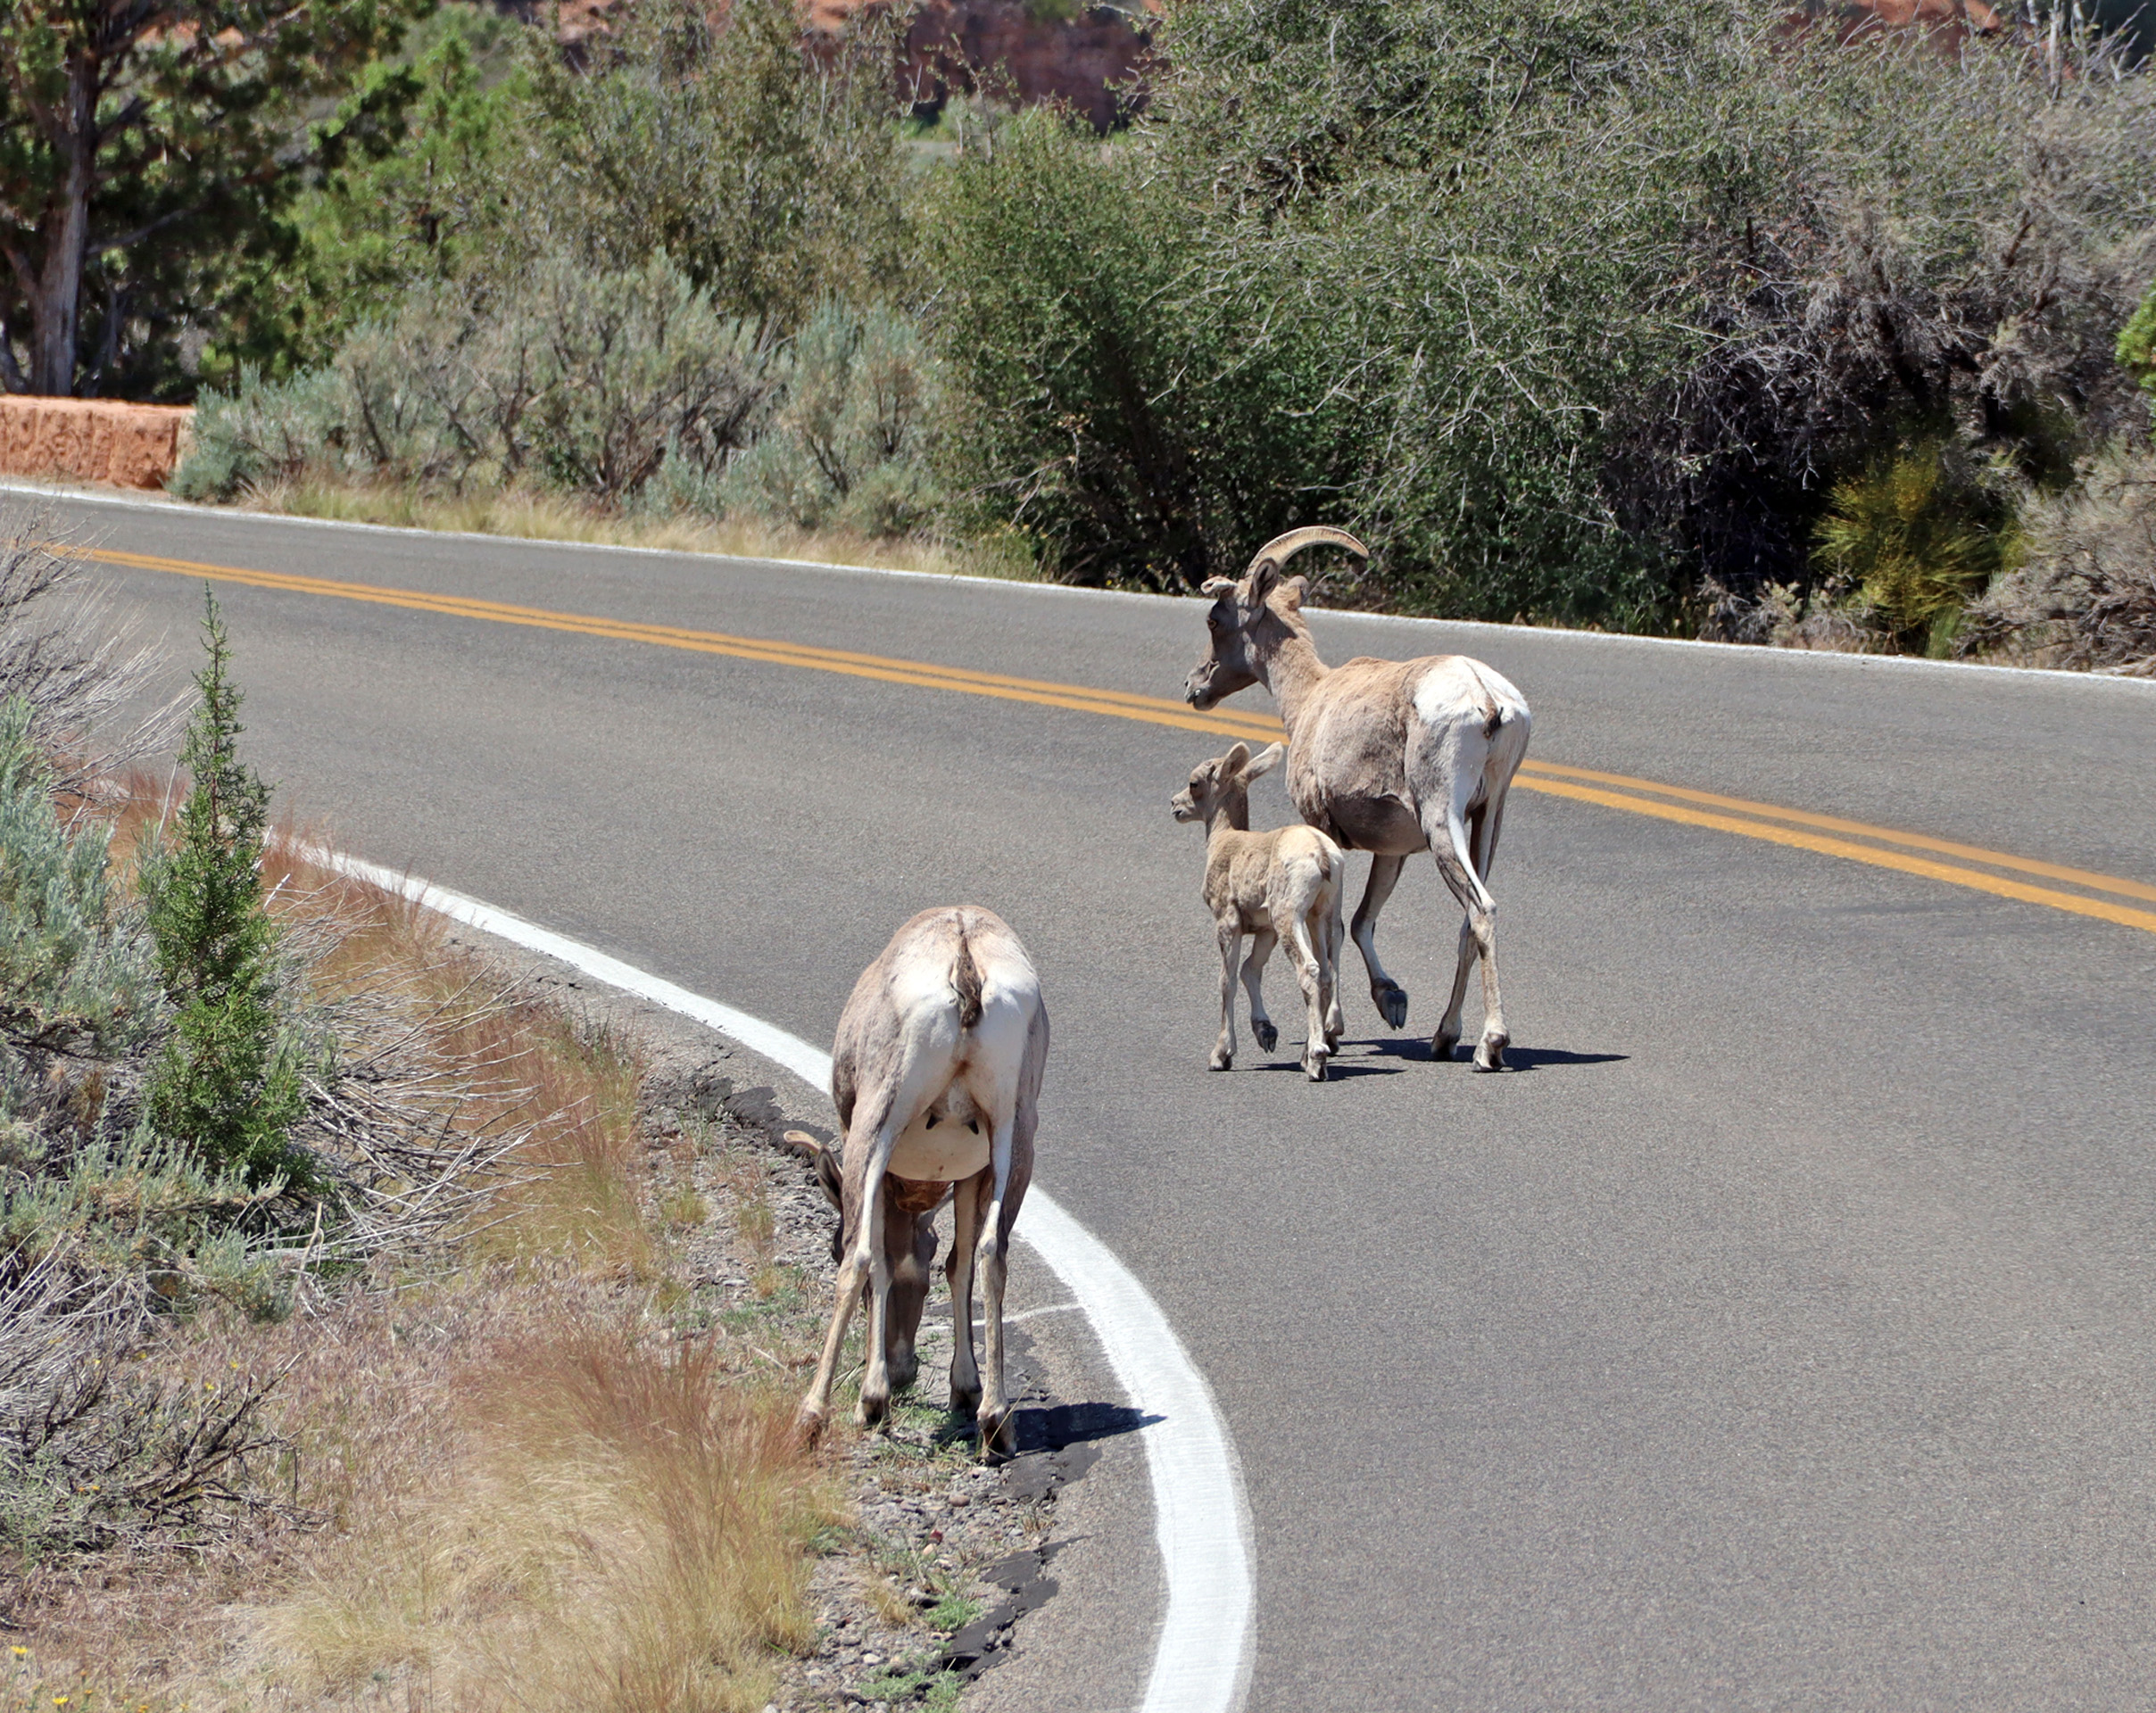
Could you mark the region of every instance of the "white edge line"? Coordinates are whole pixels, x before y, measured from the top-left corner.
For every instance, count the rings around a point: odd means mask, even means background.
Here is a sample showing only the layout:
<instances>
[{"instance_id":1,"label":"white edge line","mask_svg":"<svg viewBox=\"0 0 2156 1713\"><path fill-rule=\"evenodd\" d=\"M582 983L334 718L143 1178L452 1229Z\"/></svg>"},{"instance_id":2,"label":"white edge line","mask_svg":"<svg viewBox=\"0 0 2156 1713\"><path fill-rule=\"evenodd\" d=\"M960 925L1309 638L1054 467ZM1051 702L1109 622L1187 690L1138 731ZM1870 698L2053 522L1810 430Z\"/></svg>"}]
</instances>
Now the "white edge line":
<instances>
[{"instance_id":1,"label":"white edge line","mask_svg":"<svg viewBox=\"0 0 2156 1713\"><path fill-rule=\"evenodd\" d=\"M916 580L944 583L962 582L1032 595L1131 602L1173 601L1194 607L1210 605L1204 598L1088 588L1062 583L780 558L760 558L673 549L419 528L214 507L180 501L0 479L0 492L130 509L178 511L206 518L228 519L561 550L726 562L735 565L777 565L799 571ZM1793 670L1820 665L1828 670L1906 671L2008 675L2081 685L2122 687L2143 693L2156 692L2156 678L1895 656L1787 649L1621 633L1337 609L1314 605L1305 610L1331 618L1388 625L1439 626L1513 639L1549 639L1585 643L1708 651L1716 655L1748 656Z\"/></svg>"},{"instance_id":2,"label":"white edge line","mask_svg":"<svg viewBox=\"0 0 2156 1713\"><path fill-rule=\"evenodd\" d=\"M1207 1382L1146 1288L1104 1245L1036 1185L1027 1195L1020 1236L1062 1281L1086 1315L1130 1405L1155 1419L1139 1431L1148 1459L1166 1601L1142 1713L1233 1713L1244 1701L1249 1678L1253 1591L1248 1510L1236 1451ZM567 964L595 980L693 1019L801 1079L821 1097L829 1089L829 1055L770 1023L667 981L598 949L467 896L335 851L309 847L309 857L467 925Z\"/></svg>"}]
</instances>

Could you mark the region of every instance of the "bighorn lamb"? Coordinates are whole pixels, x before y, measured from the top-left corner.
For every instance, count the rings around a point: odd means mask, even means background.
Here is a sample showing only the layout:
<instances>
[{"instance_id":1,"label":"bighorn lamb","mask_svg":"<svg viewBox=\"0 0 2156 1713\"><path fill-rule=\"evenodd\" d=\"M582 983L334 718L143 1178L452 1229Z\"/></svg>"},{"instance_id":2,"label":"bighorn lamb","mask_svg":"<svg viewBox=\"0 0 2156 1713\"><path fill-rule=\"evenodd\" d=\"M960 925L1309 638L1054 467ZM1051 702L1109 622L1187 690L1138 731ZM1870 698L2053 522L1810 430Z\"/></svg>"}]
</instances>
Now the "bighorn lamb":
<instances>
[{"instance_id":1,"label":"bighorn lamb","mask_svg":"<svg viewBox=\"0 0 2156 1713\"><path fill-rule=\"evenodd\" d=\"M859 1393L858 1420L868 1427L883 1419L892 1386L889 1332L894 1254L911 1250L909 1237L949 1193L955 1196L954 1242L946 1267L953 1300L952 1411L976 1415L983 1456L1009 1446L1009 1404L1005 1386L1002 1312L1009 1237L1032 1173L1039 1092L1049 1038L1037 974L1021 942L1004 922L983 907L965 906L925 911L906 923L858 981L841 1016L833 1056L833 1096L844 1137L841 1190L842 1256L824 1353L798 1421L813 1436L826 1417L836 1364L853 1308L868 1286L866 1371ZM971 1287L977 1261L983 1287L987 1390L974 1364Z\"/></svg>"},{"instance_id":2,"label":"bighorn lamb","mask_svg":"<svg viewBox=\"0 0 2156 1713\"><path fill-rule=\"evenodd\" d=\"M1240 970L1248 997L1251 1028L1261 1053L1273 1051L1278 1034L1264 1006L1261 990L1262 973L1276 941L1286 939L1305 1002L1307 1036L1301 1065L1311 1081L1323 1081L1342 1028L1336 986L1345 856L1337 844L1314 826L1292 826L1259 833L1248 831L1248 785L1277 765L1287 751L1276 743L1253 758L1248 745L1239 742L1225 755L1201 764L1170 803L1177 822L1202 822L1208 831L1203 897L1215 917L1222 959L1221 1031L1208 1063L1215 1072L1231 1069L1235 1047L1233 992L1243 939L1251 936L1251 953Z\"/></svg>"},{"instance_id":3,"label":"bighorn lamb","mask_svg":"<svg viewBox=\"0 0 2156 1713\"><path fill-rule=\"evenodd\" d=\"M1480 1070L1500 1069L1507 1044L1495 954L1495 905L1487 887L1509 785L1529 743L1530 712L1516 688L1491 667L1463 656L1435 656L1399 663L1360 657L1331 669L1318 658L1301 609L1306 582L1281 573L1296 551L1318 543L1333 543L1367 559L1367 549L1345 531L1313 526L1282 534L1261 549L1240 581L1210 580L1209 650L1187 679L1185 699L1202 711L1255 682L1271 690L1289 733L1288 789L1298 813L1346 848L1372 852L1370 882L1351 924L1378 1009L1391 1028L1406 1025L1408 995L1382 968L1374 944L1375 923L1410 854L1427 848L1464 914L1453 992L1431 1042L1437 1057L1448 1057L1460 1038L1461 1008L1471 964L1480 956L1487 1019L1473 1062Z\"/></svg>"}]
</instances>

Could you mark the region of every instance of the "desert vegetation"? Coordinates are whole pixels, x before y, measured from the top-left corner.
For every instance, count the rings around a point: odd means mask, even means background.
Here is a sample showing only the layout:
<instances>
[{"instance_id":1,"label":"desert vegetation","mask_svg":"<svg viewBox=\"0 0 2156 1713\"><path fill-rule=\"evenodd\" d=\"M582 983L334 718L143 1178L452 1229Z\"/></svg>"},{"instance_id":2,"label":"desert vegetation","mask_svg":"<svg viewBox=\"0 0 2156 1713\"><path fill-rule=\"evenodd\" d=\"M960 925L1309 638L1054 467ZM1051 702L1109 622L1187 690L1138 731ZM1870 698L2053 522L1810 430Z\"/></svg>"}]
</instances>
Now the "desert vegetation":
<instances>
[{"instance_id":1,"label":"desert vegetation","mask_svg":"<svg viewBox=\"0 0 2156 1713\"><path fill-rule=\"evenodd\" d=\"M265 1706L743 1709L817 1704L889 1677L885 1700L950 1699L939 1639L980 1617L975 1561L999 1561L1039 1527L1002 1510L981 1550L857 1518L863 1477L877 1498L983 1478L931 1409L907 1403L896 1436L811 1457L791 1429L793 1394L818 1347L828 1229L811 1179L662 1050L453 938L440 919L336 870L246 762L239 674L211 604L193 698L134 726L114 719L143 703L152 658L125 646L62 544L25 525L0 543L0 1609L12 1651L0 1661L0 1706L233 1709ZM145 757L169 751L185 717L179 772L144 773Z\"/></svg>"},{"instance_id":2,"label":"desert vegetation","mask_svg":"<svg viewBox=\"0 0 2156 1713\"><path fill-rule=\"evenodd\" d=\"M1390 610L2144 671L2144 492L2156 331L2156 90L2139 42L2075 9L1903 32L1768 0L1537 0L1493 14L1431 0L1167 5L1143 93L1108 135L1051 105L1016 111L982 92L916 112L896 19L869 8L842 35L808 35L791 0L741 0L718 25L681 0L643 0L575 43L457 0L417 21L386 6L307 62L313 108L245 247L211 258L183 314L116 295L74 379L197 401L197 447L178 481L189 496L420 519L570 510L646 538L817 542L1120 587L1189 592L1286 526L1348 526L1376 550L1329 599ZM37 319L20 294L4 327Z\"/></svg>"}]
</instances>

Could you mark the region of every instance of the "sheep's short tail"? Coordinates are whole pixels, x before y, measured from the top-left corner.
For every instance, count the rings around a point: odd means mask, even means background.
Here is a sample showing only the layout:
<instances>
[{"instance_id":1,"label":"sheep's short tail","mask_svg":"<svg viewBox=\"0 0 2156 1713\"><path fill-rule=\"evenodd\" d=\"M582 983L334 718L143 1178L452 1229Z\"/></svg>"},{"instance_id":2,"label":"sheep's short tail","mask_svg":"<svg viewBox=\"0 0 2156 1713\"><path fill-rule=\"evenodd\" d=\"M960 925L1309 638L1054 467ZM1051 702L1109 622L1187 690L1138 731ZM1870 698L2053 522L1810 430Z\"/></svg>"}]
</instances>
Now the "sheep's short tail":
<instances>
[{"instance_id":1,"label":"sheep's short tail","mask_svg":"<svg viewBox=\"0 0 2156 1713\"><path fill-rule=\"evenodd\" d=\"M983 1014L983 984L981 973L972 956L962 925L959 931L959 945L950 978L952 989L958 1003L961 1029L971 1029L979 1023Z\"/></svg>"}]
</instances>

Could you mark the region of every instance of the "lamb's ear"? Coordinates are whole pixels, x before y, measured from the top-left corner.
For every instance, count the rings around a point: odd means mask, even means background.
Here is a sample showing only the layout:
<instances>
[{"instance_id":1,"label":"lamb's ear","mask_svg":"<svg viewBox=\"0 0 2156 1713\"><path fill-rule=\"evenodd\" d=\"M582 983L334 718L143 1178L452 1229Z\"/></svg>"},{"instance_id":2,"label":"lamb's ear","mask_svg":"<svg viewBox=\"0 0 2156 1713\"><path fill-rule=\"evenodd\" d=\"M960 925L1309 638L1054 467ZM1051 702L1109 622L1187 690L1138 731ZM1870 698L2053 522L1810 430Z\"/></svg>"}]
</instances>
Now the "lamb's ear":
<instances>
[{"instance_id":1,"label":"lamb's ear","mask_svg":"<svg viewBox=\"0 0 2156 1713\"><path fill-rule=\"evenodd\" d=\"M1231 779L1244 771L1249 763L1250 752L1248 745L1239 741L1219 760L1217 776L1221 780Z\"/></svg>"},{"instance_id":2,"label":"lamb's ear","mask_svg":"<svg viewBox=\"0 0 2156 1713\"><path fill-rule=\"evenodd\" d=\"M1252 565L1248 575L1250 604L1254 608L1264 606L1280 583L1281 564L1269 557L1260 559Z\"/></svg>"},{"instance_id":3,"label":"lamb's ear","mask_svg":"<svg viewBox=\"0 0 2156 1713\"><path fill-rule=\"evenodd\" d=\"M1281 609L1291 612L1299 610L1307 593L1308 579L1301 575L1283 578L1278 584L1276 604Z\"/></svg>"},{"instance_id":4,"label":"lamb's ear","mask_svg":"<svg viewBox=\"0 0 2156 1713\"><path fill-rule=\"evenodd\" d=\"M1286 744L1276 742L1251 758L1245 771L1246 779L1255 780L1271 773L1284 758L1287 752Z\"/></svg>"},{"instance_id":5,"label":"lamb's ear","mask_svg":"<svg viewBox=\"0 0 2156 1713\"><path fill-rule=\"evenodd\" d=\"M1215 577L1207 580L1202 584L1200 592L1203 595L1217 599L1223 595L1231 594L1235 591L1236 585L1233 580L1222 577Z\"/></svg>"}]
</instances>

